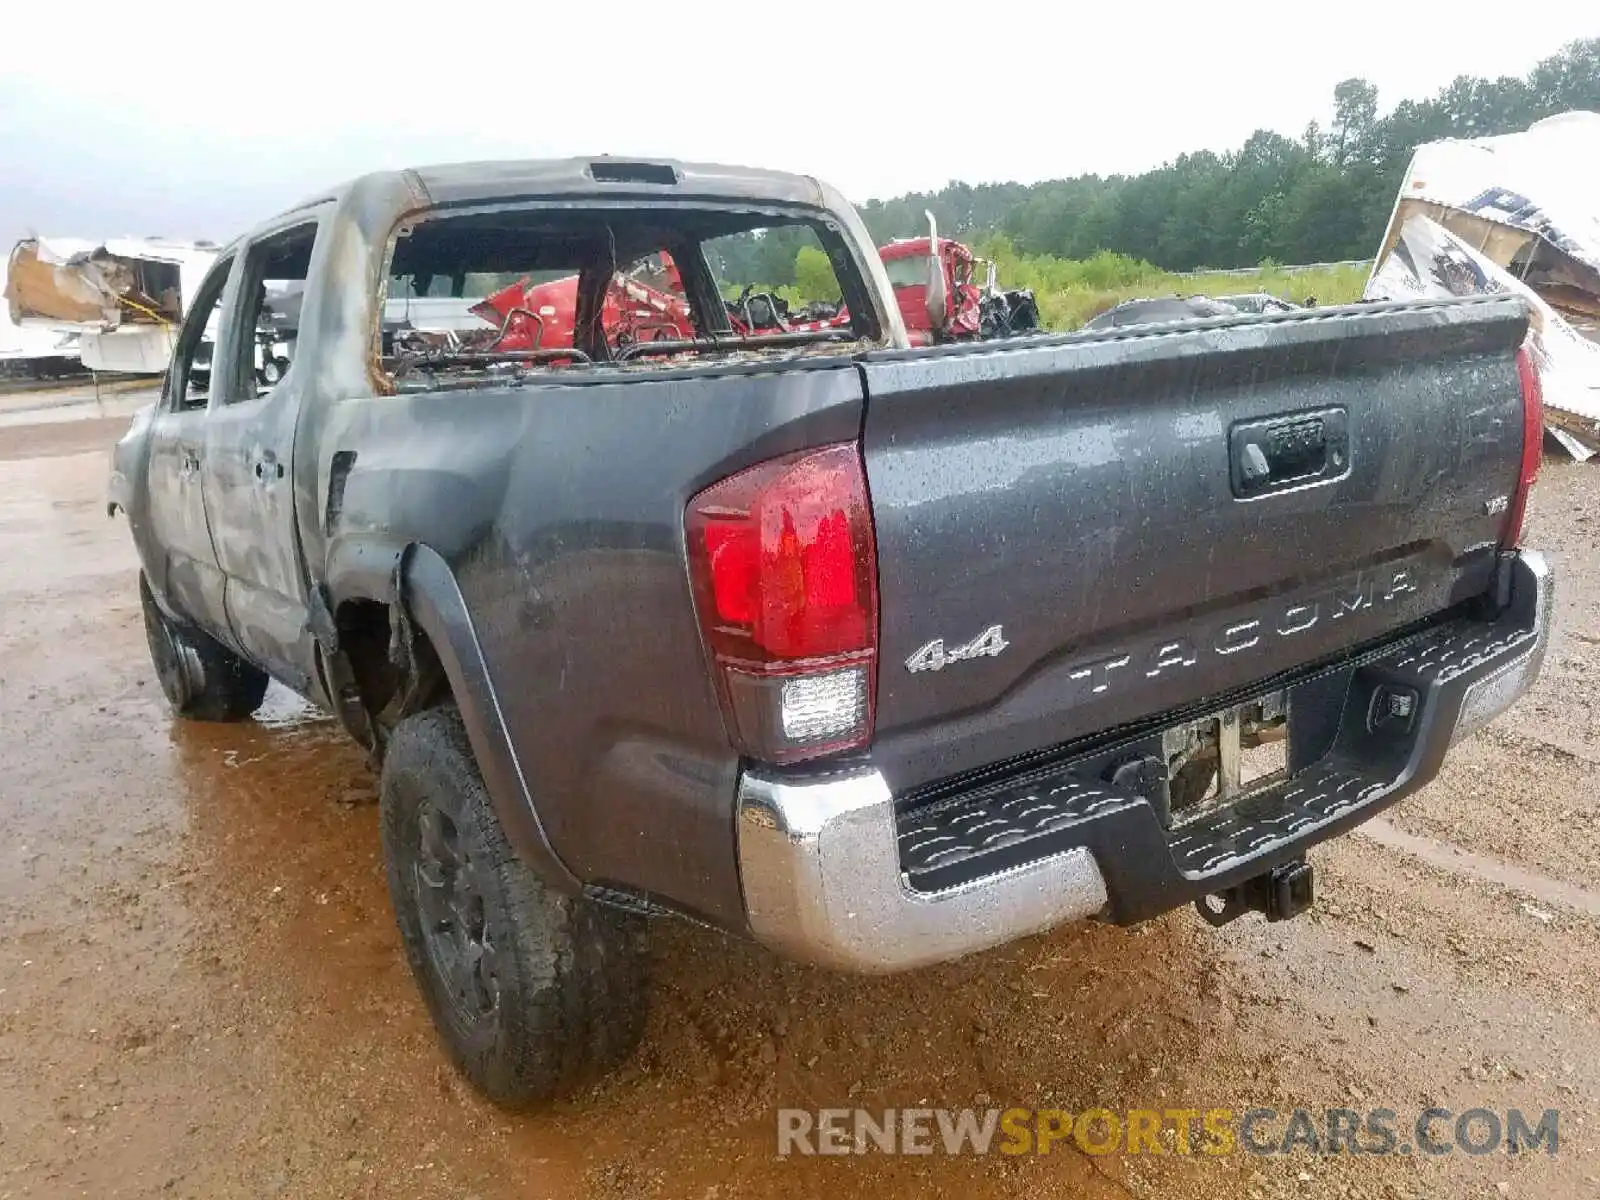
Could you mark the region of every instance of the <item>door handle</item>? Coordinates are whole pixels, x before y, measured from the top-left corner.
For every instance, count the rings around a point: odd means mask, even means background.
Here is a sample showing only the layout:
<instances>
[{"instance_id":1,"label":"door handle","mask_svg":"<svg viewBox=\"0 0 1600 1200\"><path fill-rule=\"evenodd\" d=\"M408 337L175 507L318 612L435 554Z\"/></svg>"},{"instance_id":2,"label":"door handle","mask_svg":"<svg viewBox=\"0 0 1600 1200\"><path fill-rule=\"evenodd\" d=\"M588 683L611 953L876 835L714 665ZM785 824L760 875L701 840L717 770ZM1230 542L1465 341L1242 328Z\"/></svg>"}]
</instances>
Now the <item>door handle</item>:
<instances>
[{"instance_id":1,"label":"door handle","mask_svg":"<svg viewBox=\"0 0 1600 1200\"><path fill-rule=\"evenodd\" d=\"M181 478L188 479L198 474L200 463L198 453L190 448L183 448L180 452L179 474Z\"/></svg>"},{"instance_id":2,"label":"door handle","mask_svg":"<svg viewBox=\"0 0 1600 1200\"><path fill-rule=\"evenodd\" d=\"M1305 485L1342 478L1349 470L1350 442L1347 410L1340 407L1295 413L1235 424L1229 434L1230 473L1234 496L1246 499Z\"/></svg>"},{"instance_id":3,"label":"door handle","mask_svg":"<svg viewBox=\"0 0 1600 1200\"><path fill-rule=\"evenodd\" d=\"M274 458L264 457L255 461L254 472L257 480L266 483L284 477L284 466Z\"/></svg>"}]
</instances>

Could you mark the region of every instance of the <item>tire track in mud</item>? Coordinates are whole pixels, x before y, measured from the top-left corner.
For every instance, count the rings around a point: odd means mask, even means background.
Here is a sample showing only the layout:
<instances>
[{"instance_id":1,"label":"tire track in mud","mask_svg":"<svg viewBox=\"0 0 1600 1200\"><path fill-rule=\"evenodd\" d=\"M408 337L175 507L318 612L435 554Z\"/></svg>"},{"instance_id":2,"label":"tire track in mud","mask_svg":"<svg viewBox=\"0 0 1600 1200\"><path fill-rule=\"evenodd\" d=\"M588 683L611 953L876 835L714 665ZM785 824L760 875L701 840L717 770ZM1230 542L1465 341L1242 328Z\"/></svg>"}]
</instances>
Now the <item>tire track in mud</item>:
<instances>
[{"instance_id":1,"label":"tire track in mud","mask_svg":"<svg viewBox=\"0 0 1600 1200\"><path fill-rule=\"evenodd\" d=\"M1600 919L1600 893L1578 887L1522 868L1500 859L1468 851L1454 844L1406 832L1379 817L1359 828L1358 834L1380 845L1402 852L1449 873L1511 890Z\"/></svg>"}]
</instances>

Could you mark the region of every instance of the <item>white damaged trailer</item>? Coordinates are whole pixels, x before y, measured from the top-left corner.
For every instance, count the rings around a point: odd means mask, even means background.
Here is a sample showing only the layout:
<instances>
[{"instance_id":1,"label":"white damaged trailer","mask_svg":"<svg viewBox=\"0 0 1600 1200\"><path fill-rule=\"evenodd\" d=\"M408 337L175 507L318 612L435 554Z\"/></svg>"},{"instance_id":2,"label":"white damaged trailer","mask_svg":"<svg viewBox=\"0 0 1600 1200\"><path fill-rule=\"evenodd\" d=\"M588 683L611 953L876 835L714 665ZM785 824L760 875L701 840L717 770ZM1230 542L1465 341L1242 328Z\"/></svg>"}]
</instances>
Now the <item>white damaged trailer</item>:
<instances>
[{"instance_id":1,"label":"white damaged trailer","mask_svg":"<svg viewBox=\"0 0 1600 1200\"><path fill-rule=\"evenodd\" d=\"M1523 295L1532 310L1531 348L1541 372L1549 437L1579 460L1600 452L1600 113L1572 112L1541 120L1522 133L1475 139L1453 139L1424 145L1415 150L1364 294L1368 300L1513 292Z\"/></svg>"},{"instance_id":2,"label":"white damaged trailer","mask_svg":"<svg viewBox=\"0 0 1600 1200\"><path fill-rule=\"evenodd\" d=\"M93 370L158 375L166 370L179 323L218 252L211 244L152 238L120 238L98 243L84 239L28 237L13 246L7 266L5 293L10 320L23 329L44 329L59 335L77 334L77 347L83 366Z\"/></svg>"},{"instance_id":3,"label":"white damaged trailer","mask_svg":"<svg viewBox=\"0 0 1600 1200\"><path fill-rule=\"evenodd\" d=\"M78 373L80 366L76 336L42 329L21 328L12 322L5 307L0 305L0 379L47 379L68 376Z\"/></svg>"}]
</instances>

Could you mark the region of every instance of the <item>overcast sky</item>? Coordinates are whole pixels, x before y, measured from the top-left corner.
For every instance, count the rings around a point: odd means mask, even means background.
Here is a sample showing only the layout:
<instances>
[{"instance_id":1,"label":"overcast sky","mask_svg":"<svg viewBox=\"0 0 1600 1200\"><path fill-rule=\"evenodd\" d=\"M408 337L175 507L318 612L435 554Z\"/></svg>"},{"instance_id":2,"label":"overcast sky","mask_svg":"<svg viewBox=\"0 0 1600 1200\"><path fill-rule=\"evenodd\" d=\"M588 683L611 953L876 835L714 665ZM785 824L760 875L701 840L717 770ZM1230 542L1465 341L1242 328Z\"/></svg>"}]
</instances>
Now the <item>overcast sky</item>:
<instances>
[{"instance_id":1,"label":"overcast sky","mask_svg":"<svg viewBox=\"0 0 1600 1200\"><path fill-rule=\"evenodd\" d=\"M779 0L639 5L604 0L347 4L176 2L107 5L4 0L0 33L0 238L5 246L25 231L100 237L129 233L224 239L311 191L372 168L451 160L612 152L733 162L820 174L858 200L941 186L951 178L982 182L1141 171L1191 149L1232 149L1261 126L1297 136L1312 118L1327 123L1334 83L1355 74L1376 82L1385 111L1401 98L1429 95L1459 74L1519 74L1575 37L1600 35L1600 2L1559 0L1508 9L1504 20L1469 16L1469 6L1350 2L1080 4L974 1L957 5Z\"/></svg>"}]
</instances>

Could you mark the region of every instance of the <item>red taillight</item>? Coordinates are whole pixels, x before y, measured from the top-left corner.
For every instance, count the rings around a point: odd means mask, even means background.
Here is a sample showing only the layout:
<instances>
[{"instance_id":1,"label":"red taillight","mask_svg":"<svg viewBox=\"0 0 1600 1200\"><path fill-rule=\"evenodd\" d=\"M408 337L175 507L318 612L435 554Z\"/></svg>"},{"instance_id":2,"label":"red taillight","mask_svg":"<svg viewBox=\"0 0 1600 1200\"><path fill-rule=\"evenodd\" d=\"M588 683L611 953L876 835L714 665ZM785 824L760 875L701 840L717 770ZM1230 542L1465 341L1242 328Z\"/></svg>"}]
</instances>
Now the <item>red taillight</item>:
<instances>
[{"instance_id":1,"label":"red taillight","mask_svg":"<svg viewBox=\"0 0 1600 1200\"><path fill-rule=\"evenodd\" d=\"M1542 388L1537 368L1525 344L1515 354L1523 401L1522 446L1519 477L1516 489L1509 503L1501 540L1502 550L1518 547L1522 535L1528 497L1541 465L1544 430Z\"/></svg>"},{"instance_id":2,"label":"red taillight","mask_svg":"<svg viewBox=\"0 0 1600 1200\"><path fill-rule=\"evenodd\" d=\"M876 553L864 472L858 447L852 442L763 462L712 486L691 499L686 516L688 555L698 614L736 740L747 754L772 761L787 761L865 744L871 737L877 632Z\"/></svg>"}]
</instances>

